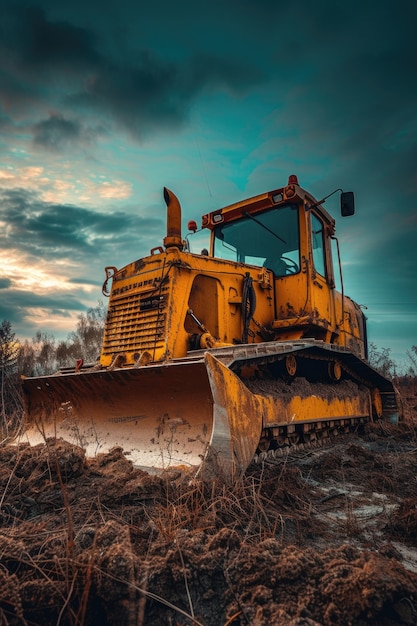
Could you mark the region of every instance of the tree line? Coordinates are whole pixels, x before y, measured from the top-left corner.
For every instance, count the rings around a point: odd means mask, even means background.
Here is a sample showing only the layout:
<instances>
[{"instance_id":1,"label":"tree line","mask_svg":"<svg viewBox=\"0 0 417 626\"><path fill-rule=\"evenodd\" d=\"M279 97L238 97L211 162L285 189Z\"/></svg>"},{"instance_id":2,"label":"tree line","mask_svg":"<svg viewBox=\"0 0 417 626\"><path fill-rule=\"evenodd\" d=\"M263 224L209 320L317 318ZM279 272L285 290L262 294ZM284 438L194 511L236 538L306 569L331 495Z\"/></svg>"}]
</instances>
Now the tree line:
<instances>
[{"instance_id":1,"label":"tree line","mask_svg":"<svg viewBox=\"0 0 417 626\"><path fill-rule=\"evenodd\" d=\"M371 365L384 376L391 379L402 377L417 377L417 345L413 345L410 349L406 351L406 361L399 365L391 356L391 348L384 348L378 349L375 343L371 342L369 345L369 352L368 359Z\"/></svg>"},{"instance_id":2,"label":"tree line","mask_svg":"<svg viewBox=\"0 0 417 626\"><path fill-rule=\"evenodd\" d=\"M85 314L81 314L78 319L76 330L69 333L67 340L56 341L53 335L44 332L38 331L32 341L27 340L23 343L19 344L18 367L20 374L27 376L48 375L62 368L74 366L77 359L81 358L86 362L95 362L100 355L106 312L103 304L99 303L96 307L89 309Z\"/></svg>"},{"instance_id":3,"label":"tree line","mask_svg":"<svg viewBox=\"0 0 417 626\"><path fill-rule=\"evenodd\" d=\"M68 334L67 340L57 341L53 335L39 331L31 341L27 340L20 342L16 337L10 321L4 320L0 326L0 433L6 437L13 431L20 422L23 410L21 383L21 376L35 376L51 374L65 367L74 367L77 360L81 358L86 362L95 362L100 355L106 313L104 305L101 301L97 306L90 309L85 313L79 315L76 329Z\"/></svg>"}]
</instances>

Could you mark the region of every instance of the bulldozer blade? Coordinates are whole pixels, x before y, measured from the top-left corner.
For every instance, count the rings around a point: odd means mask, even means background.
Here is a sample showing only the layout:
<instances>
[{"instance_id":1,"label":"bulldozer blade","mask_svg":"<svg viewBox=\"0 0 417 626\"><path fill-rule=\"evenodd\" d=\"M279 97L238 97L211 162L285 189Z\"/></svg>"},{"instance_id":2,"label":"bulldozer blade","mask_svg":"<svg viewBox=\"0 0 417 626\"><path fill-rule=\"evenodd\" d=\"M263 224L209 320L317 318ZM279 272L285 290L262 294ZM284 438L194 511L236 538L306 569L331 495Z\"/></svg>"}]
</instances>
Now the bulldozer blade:
<instances>
[{"instance_id":1,"label":"bulldozer blade","mask_svg":"<svg viewBox=\"0 0 417 626\"><path fill-rule=\"evenodd\" d=\"M195 475L210 477L222 474L227 481L244 471L254 457L262 427L262 419L256 398L227 367L207 352L204 358L136 368L119 368L112 370L90 370L24 379L23 386L27 429L22 437L32 445L43 443L50 437L62 438L85 449L87 458L120 446L135 466L151 472L157 472L172 468L188 469Z\"/></svg>"}]
</instances>

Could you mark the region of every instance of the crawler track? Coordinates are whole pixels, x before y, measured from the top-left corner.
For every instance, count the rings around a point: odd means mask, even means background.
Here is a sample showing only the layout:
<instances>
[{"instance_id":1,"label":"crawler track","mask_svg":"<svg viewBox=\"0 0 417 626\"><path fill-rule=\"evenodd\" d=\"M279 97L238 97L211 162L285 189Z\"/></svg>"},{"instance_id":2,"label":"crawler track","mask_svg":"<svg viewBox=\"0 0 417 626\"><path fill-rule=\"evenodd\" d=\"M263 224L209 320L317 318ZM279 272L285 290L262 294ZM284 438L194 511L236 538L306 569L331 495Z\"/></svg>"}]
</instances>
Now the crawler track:
<instances>
[{"instance_id":1,"label":"crawler track","mask_svg":"<svg viewBox=\"0 0 417 626\"><path fill-rule=\"evenodd\" d=\"M365 433L367 424L362 422L357 424L355 428L341 434L328 434L323 437L297 443L285 445L275 449L270 449L266 451L260 451L255 455L250 467L253 465L260 465L265 464L270 466L293 460L295 461L308 452L312 452L317 449L330 448L337 444L348 441L355 433Z\"/></svg>"}]
</instances>

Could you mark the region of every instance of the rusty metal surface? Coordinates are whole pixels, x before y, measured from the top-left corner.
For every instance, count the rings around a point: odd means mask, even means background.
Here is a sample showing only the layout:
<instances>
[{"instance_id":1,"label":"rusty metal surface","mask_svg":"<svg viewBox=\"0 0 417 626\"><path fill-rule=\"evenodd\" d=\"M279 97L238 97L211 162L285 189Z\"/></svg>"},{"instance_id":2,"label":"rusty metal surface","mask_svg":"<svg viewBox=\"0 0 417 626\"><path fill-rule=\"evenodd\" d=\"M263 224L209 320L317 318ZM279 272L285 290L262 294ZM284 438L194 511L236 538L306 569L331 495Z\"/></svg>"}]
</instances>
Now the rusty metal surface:
<instances>
[{"instance_id":1,"label":"rusty metal surface","mask_svg":"<svg viewBox=\"0 0 417 626\"><path fill-rule=\"evenodd\" d=\"M205 359L214 401L213 413L214 421L213 433L202 474L207 475L223 472L232 479L244 472L253 459L260 439L262 428L262 408L259 400L239 379L233 372L211 354L207 352Z\"/></svg>"},{"instance_id":2,"label":"rusty metal surface","mask_svg":"<svg viewBox=\"0 0 417 626\"><path fill-rule=\"evenodd\" d=\"M32 445L45 441L45 437L60 437L85 448L88 456L107 451L116 446L121 446L135 465L146 469L153 468L162 469L175 466L198 467L204 457L212 432L212 397L204 362L188 364L97 371L51 376L24 380L27 419L29 427L24 436Z\"/></svg>"}]
</instances>

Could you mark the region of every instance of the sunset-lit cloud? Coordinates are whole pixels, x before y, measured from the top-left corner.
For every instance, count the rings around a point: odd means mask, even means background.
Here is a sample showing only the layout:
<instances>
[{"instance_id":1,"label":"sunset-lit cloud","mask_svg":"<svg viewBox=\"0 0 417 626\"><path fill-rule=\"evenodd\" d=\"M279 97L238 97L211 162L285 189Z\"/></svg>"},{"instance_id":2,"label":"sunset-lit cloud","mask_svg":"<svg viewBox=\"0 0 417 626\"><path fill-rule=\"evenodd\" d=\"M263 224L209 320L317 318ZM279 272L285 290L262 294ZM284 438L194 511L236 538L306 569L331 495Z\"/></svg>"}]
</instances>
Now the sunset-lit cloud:
<instances>
[{"instance_id":1,"label":"sunset-lit cloud","mask_svg":"<svg viewBox=\"0 0 417 626\"><path fill-rule=\"evenodd\" d=\"M85 184L86 191L82 197L91 199L97 196L104 199L125 199L131 197L132 193L132 185L124 181L118 180L111 181L102 181L100 182L86 181Z\"/></svg>"},{"instance_id":2,"label":"sunset-lit cloud","mask_svg":"<svg viewBox=\"0 0 417 626\"><path fill-rule=\"evenodd\" d=\"M62 259L58 262L45 268L45 263L41 260L35 262L33 258L29 258L18 250L9 249L7 252L0 251L0 276L10 281L10 286L17 289L31 293L35 292L40 295L42 295L52 292L69 292L74 289L74 285L70 283L71 274L77 266L74 263L71 269L71 259ZM91 291L92 285L85 284L84 289Z\"/></svg>"},{"instance_id":3,"label":"sunset-lit cloud","mask_svg":"<svg viewBox=\"0 0 417 626\"><path fill-rule=\"evenodd\" d=\"M77 198L79 202L95 203L98 198L109 200L120 200L128 199L132 194L132 184L126 181L118 180L91 180L91 178L85 177L74 179L68 174L68 178L60 179L54 178L54 172L47 172L46 167L30 167L0 170L0 188L7 189L24 189L37 191L41 200L47 203L65 203Z\"/></svg>"}]
</instances>

